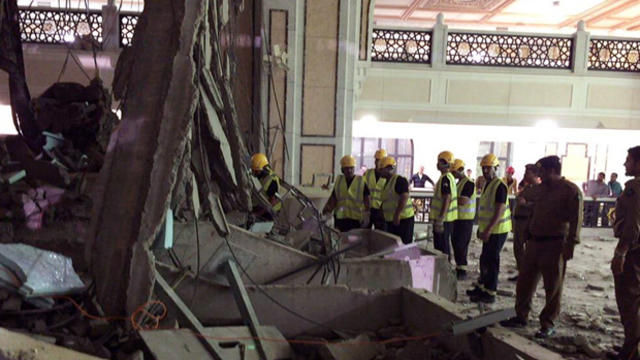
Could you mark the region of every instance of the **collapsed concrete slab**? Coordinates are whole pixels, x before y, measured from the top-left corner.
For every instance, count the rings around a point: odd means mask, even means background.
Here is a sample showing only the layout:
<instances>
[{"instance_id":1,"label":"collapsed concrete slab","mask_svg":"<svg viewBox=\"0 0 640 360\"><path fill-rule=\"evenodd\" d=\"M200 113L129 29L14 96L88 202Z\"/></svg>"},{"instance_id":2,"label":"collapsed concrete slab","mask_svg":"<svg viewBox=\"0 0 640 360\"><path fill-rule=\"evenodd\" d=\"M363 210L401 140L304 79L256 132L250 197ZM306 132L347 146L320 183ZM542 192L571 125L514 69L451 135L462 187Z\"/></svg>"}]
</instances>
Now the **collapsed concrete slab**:
<instances>
[{"instance_id":1,"label":"collapsed concrete slab","mask_svg":"<svg viewBox=\"0 0 640 360\"><path fill-rule=\"evenodd\" d=\"M455 277L446 257L438 253L432 253L417 246L410 248L402 247L399 238L391 234L373 230L359 230L345 234L345 246L357 241L363 241L363 245L344 255L348 257L339 259L339 267L334 267L335 273L325 274L332 283L343 284L355 289L396 289L404 286L427 290L451 300L456 298L456 286ZM229 253L227 244L215 231L214 226L206 222L198 222L200 242L200 263L204 264L200 275L215 281L220 279L224 285L223 277L217 275L217 266L225 259L235 255L252 280L259 284L302 284L321 285L324 269L317 270L322 266L321 259L278 242L261 237L238 227L231 226L231 233L228 239L234 254ZM183 266L190 266L196 269L198 254L196 240L195 226L191 223L176 223L174 249L179 259L184 259ZM389 251L385 256L370 256L383 251ZM158 254L159 258L167 262L164 254ZM250 282L245 275L244 280Z\"/></svg>"},{"instance_id":2,"label":"collapsed concrete slab","mask_svg":"<svg viewBox=\"0 0 640 360\"><path fill-rule=\"evenodd\" d=\"M100 358L84 354L61 347L50 344L46 342L40 341L26 335L16 333L0 328L0 359L5 360L22 360L26 359L33 360L66 360L70 359L83 360L99 360Z\"/></svg>"},{"instance_id":3,"label":"collapsed concrete slab","mask_svg":"<svg viewBox=\"0 0 640 360\"><path fill-rule=\"evenodd\" d=\"M459 351L479 359L517 359L516 355L523 359L560 360L560 356L506 329L498 327L491 327L481 334L477 333L452 337L450 329L453 323L465 319L457 305L430 293L406 288L391 290L355 290L342 286L275 286L248 286L247 291L261 324L275 326L287 338L302 335L326 336L335 330L351 334L358 334L383 328L398 321L411 328L417 334L430 334L452 351ZM205 323L220 325L234 324L240 321L240 314L236 309L231 290L206 280L195 281L192 277L186 276L175 291L183 298L190 300L197 285L197 294L191 308L194 314ZM160 272L170 282L177 281L183 274L168 267L159 267Z\"/></svg>"}]
</instances>

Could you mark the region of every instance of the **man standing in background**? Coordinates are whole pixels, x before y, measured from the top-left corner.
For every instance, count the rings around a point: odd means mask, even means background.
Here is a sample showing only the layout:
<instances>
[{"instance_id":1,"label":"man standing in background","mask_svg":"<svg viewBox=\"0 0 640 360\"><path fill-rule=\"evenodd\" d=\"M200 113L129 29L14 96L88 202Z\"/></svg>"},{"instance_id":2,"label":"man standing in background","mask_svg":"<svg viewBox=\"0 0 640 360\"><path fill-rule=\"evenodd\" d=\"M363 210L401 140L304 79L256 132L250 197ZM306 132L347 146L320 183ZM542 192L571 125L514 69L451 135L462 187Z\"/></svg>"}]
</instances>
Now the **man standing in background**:
<instances>
[{"instance_id":1,"label":"man standing in background","mask_svg":"<svg viewBox=\"0 0 640 360\"><path fill-rule=\"evenodd\" d=\"M424 166L420 166L419 169L418 173L414 174L409 181L411 186L414 188L425 188L425 183L428 182L433 186L434 186L434 182L432 180L428 175L424 174Z\"/></svg>"},{"instance_id":2,"label":"man standing in background","mask_svg":"<svg viewBox=\"0 0 640 360\"><path fill-rule=\"evenodd\" d=\"M586 196L594 198L594 200L598 198L609 197L609 187L605 180L606 176L604 172L599 172L596 180L591 180L587 182L583 189Z\"/></svg>"},{"instance_id":3,"label":"man standing in background","mask_svg":"<svg viewBox=\"0 0 640 360\"><path fill-rule=\"evenodd\" d=\"M617 182L618 174L614 172L611 175L609 183L608 183L610 191L611 196L616 198L620 196L622 193L622 188L621 183Z\"/></svg>"}]
</instances>

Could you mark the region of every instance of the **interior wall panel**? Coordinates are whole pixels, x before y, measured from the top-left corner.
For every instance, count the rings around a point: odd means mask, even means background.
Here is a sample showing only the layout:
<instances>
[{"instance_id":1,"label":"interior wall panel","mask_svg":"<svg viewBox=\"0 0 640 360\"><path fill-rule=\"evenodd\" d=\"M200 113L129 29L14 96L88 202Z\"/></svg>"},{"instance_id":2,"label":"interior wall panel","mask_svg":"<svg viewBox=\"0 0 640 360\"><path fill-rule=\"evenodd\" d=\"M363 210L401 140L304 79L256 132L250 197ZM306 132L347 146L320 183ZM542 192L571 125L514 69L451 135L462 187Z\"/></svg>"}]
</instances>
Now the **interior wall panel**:
<instances>
[{"instance_id":1,"label":"interior wall panel","mask_svg":"<svg viewBox=\"0 0 640 360\"><path fill-rule=\"evenodd\" d=\"M334 145L301 144L301 162L300 166L301 170L300 175L300 184L309 184L312 182L314 174L332 174L334 170L334 161L335 149Z\"/></svg>"},{"instance_id":2,"label":"interior wall panel","mask_svg":"<svg viewBox=\"0 0 640 360\"><path fill-rule=\"evenodd\" d=\"M339 40L338 33L340 0L306 0L305 6L304 69L303 73L302 136L322 136L331 137L335 136L336 120L336 110L337 61Z\"/></svg>"}]
</instances>

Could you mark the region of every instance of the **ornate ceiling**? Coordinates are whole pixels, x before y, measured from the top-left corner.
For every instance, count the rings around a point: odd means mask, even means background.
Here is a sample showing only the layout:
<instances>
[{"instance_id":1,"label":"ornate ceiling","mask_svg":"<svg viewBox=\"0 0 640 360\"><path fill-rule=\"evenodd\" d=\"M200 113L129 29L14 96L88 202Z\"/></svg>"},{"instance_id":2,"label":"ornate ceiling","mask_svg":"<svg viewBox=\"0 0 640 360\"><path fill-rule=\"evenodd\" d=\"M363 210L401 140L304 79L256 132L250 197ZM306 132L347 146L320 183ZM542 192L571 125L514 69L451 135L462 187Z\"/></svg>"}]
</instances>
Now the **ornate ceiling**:
<instances>
[{"instance_id":1,"label":"ornate ceiling","mask_svg":"<svg viewBox=\"0 0 640 360\"><path fill-rule=\"evenodd\" d=\"M616 35L640 37L640 0L375 0L374 20L377 26L432 28L438 13L443 13L447 26L454 29L502 30L532 32L559 33L574 33L578 20L584 20L587 26L587 30L594 34L605 35Z\"/></svg>"}]
</instances>

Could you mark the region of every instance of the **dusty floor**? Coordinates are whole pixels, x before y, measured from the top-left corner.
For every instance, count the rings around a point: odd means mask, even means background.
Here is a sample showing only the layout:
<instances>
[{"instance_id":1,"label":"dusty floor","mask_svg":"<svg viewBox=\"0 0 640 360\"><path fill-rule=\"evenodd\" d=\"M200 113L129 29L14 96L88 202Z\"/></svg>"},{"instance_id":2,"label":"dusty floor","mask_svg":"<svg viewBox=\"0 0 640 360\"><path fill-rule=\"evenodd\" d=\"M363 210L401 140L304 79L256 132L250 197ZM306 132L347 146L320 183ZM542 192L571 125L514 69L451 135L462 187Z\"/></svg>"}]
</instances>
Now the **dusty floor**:
<instances>
[{"instance_id":1,"label":"dusty floor","mask_svg":"<svg viewBox=\"0 0 640 360\"><path fill-rule=\"evenodd\" d=\"M576 359L605 358L605 351L611 351L613 345L622 345L623 331L621 326L615 301L613 278L609 267L616 243L611 229L584 229L581 242L575 250L574 259L569 262L564 286L562 310L556 326L557 332L553 338L546 340L535 339L534 334L539 326L537 317L544 304L544 291L541 280L532 307L528 328L513 330L519 334L531 339L544 346L562 354L567 359ZM496 303L486 307L487 311L513 306L515 301L515 283L506 280L516 273L511 240L507 240L502 253L499 286L499 294ZM458 302L462 304L469 315L479 314L480 308L471 302L465 292L477 278L481 243L472 239L469 260L472 271L468 279L458 283Z\"/></svg>"}]
</instances>

